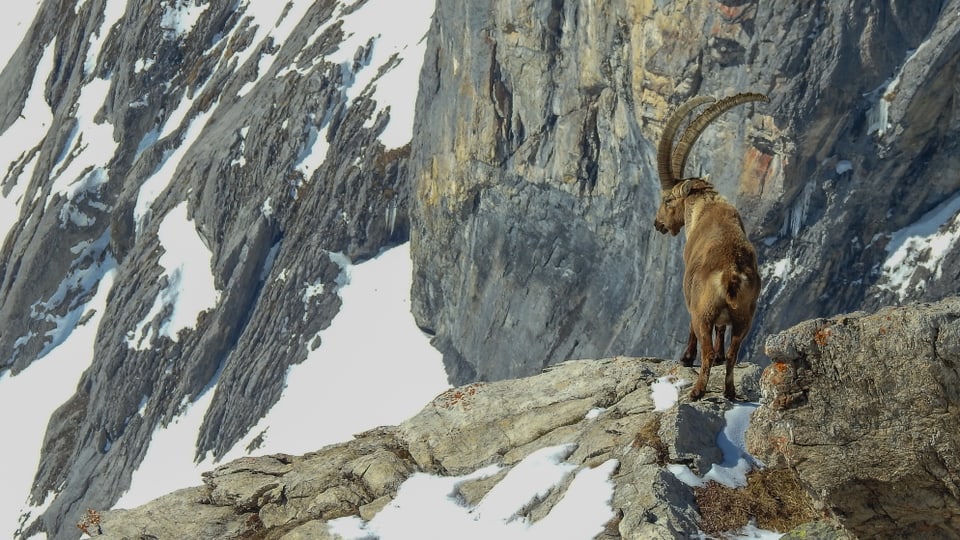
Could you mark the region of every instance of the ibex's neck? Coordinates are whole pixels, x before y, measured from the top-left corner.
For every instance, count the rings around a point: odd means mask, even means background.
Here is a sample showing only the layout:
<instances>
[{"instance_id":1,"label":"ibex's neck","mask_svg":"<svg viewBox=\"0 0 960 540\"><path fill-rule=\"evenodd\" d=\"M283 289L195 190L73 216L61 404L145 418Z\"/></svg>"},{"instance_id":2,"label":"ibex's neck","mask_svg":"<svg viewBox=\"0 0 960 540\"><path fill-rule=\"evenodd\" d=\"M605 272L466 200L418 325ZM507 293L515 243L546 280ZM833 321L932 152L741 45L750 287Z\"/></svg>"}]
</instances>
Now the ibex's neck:
<instances>
[{"instance_id":1,"label":"ibex's neck","mask_svg":"<svg viewBox=\"0 0 960 540\"><path fill-rule=\"evenodd\" d=\"M693 192L688 195L685 201L685 214L684 218L687 237L696 229L700 218L706 208L717 203L730 206L730 203L711 186L710 188Z\"/></svg>"}]
</instances>

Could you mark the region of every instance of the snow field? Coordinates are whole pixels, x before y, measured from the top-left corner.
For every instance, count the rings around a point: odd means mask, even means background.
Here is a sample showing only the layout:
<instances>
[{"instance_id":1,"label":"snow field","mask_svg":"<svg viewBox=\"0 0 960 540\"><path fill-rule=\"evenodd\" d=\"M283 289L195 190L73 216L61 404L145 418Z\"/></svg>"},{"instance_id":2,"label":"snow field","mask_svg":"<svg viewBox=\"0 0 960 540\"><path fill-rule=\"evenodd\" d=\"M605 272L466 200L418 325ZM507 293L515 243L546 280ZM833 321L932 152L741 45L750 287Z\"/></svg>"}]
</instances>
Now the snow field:
<instances>
[{"instance_id":1,"label":"snow field","mask_svg":"<svg viewBox=\"0 0 960 540\"><path fill-rule=\"evenodd\" d=\"M344 303L329 327L319 333L321 344L303 363L289 367L282 396L266 415L221 461L226 462L250 454L245 449L255 437L263 441L255 453L259 455L276 453L303 454L330 444L350 440L354 434L382 425L395 425L415 414L434 397L449 388L440 354L416 325L410 310L409 292L412 269L407 243L361 264L352 265L342 256L338 257L343 269L335 283L303 283L304 295L320 286L335 288ZM215 468L217 464L206 458L198 463L193 462L200 426L213 394L212 388L185 408L184 414L167 427L156 430L144 461L133 475L131 488L114 507L131 508L183 487L201 484L201 472ZM312 414L311 411L328 411L334 414Z\"/></svg>"}]
</instances>

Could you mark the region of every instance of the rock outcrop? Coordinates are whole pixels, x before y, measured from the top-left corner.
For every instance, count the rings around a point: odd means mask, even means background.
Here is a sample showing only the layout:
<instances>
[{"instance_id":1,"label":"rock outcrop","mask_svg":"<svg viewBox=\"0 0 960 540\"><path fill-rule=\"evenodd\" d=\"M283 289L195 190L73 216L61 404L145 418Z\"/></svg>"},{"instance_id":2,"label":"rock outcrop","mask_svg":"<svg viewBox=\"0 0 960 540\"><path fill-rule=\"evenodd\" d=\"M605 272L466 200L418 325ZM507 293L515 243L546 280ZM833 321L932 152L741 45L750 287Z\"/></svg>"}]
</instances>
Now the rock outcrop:
<instances>
[{"instance_id":1,"label":"rock outcrop","mask_svg":"<svg viewBox=\"0 0 960 540\"><path fill-rule=\"evenodd\" d=\"M176 492L136 509L110 511L102 517L103 538L177 537L224 538L255 534L259 538L327 538L326 520L353 515L369 519L390 502L402 482L415 472L459 476L496 463L506 469L491 478L464 483L458 489L464 505L475 506L512 466L539 449L572 443L565 461L581 469L616 461L611 517L604 538L684 538L697 528L698 515L692 489L664 467L667 462L684 463L701 474L723 458L715 445L729 402L717 397L722 395L722 376L714 376L708 399L655 412L650 385L663 375L693 380L694 372L673 362L621 357L563 363L536 377L458 387L438 396L417 415L397 427L383 427L358 435L356 439L302 456L280 455L238 459L205 475L205 485ZM569 481L522 510L534 519L547 515L562 497ZM738 389L755 398L760 370L755 364L736 369Z\"/></svg>"},{"instance_id":2,"label":"rock outcrop","mask_svg":"<svg viewBox=\"0 0 960 540\"><path fill-rule=\"evenodd\" d=\"M759 252L765 283L753 336L768 335L805 319L915 299L937 299L957 289L958 274L939 270L956 258L960 246L951 241L945 252L921 242L905 260L905 280L884 264L901 243L896 233L951 198L959 188L960 95L955 83L960 65L960 3L854 0L799 5L794 2L567 2L551 0L486 1L469 3L439 2L427 45L410 166L416 193L411 241L415 261L414 308L421 325L434 332L452 380L459 383L534 374L546 365L572 358L624 354L678 357L688 321L680 296L681 241L658 236L651 225L659 196L653 149L668 111L693 94L727 95L742 91L766 92L772 103L733 110L705 133L693 151L689 170L703 169L740 210ZM761 363L761 339L749 342L747 357Z\"/></svg>"},{"instance_id":3,"label":"rock outcrop","mask_svg":"<svg viewBox=\"0 0 960 540\"><path fill-rule=\"evenodd\" d=\"M873 314L858 313L808 321L766 339L766 350L773 362L765 371L762 380L763 404L754 415L747 437L750 452L769 466L785 466L794 470L824 511L834 515L847 530L861 538L956 538L960 527L960 432L955 428L960 422L960 298L954 297L939 303L883 309Z\"/></svg>"},{"instance_id":4,"label":"rock outcrop","mask_svg":"<svg viewBox=\"0 0 960 540\"><path fill-rule=\"evenodd\" d=\"M497 463L508 470L539 449L572 443L565 461L581 469L616 462L611 501L612 518L598 538L687 538L702 525L698 494L666 467L679 463L702 475L722 459L716 444L730 403L722 397L722 377L715 373L706 400L690 403L683 392L679 404L655 411L650 385L661 377L693 379L696 373L671 361L619 357L562 363L540 375L522 379L472 384L445 392L400 426L378 428L349 441L302 456L279 455L240 459L205 475L205 485L176 492L136 509L106 512L100 521L105 538L139 538L143 534L220 538L256 533L258 538L328 538L328 520L346 516L374 517L391 502L402 482L416 472L457 476ZM771 471L787 471L804 488L791 500L805 499L825 519L800 526L785 538L955 538L960 520L960 438L957 434L960 366L960 299L808 321L767 339L766 347L774 362L762 371L756 364L737 367L737 387L749 399L761 399L747 431L748 450ZM492 477L460 484L458 494L463 505L474 506L503 478L505 470ZM566 483L521 510L534 521L547 515L563 496Z\"/></svg>"}]
</instances>

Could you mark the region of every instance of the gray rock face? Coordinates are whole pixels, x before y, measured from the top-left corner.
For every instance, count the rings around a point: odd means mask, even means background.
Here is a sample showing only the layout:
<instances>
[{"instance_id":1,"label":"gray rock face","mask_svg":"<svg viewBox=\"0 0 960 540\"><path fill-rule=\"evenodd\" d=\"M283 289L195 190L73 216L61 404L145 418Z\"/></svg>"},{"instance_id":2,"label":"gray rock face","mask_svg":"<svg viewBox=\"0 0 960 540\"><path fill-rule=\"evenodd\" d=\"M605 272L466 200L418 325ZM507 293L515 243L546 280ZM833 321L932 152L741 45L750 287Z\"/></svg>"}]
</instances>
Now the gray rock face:
<instances>
[{"instance_id":1,"label":"gray rock face","mask_svg":"<svg viewBox=\"0 0 960 540\"><path fill-rule=\"evenodd\" d=\"M651 225L659 194L652 151L668 111L692 94L728 95L742 90L768 93L772 103L730 111L705 132L693 152L688 172L703 171L739 208L759 252L765 283L753 336L764 335L809 318L914 299L935 299L956 290L958 275L948 270L958 248L953 243L940 263L932 246L919 246L911 264L920 265L903 286L882 268L895 232L915 222L958 191L957 75L960 41L956 1L923 4L856 0L799 6L794 2L593 3L522 0L511 2L439 3L428 43L410 164L416 191L412 249L415 263L414 308L420 325L434 332L452 380L463 383L535 373L545 365L573 358L629 354L679 357L688 324L679 288L682 240L657 236ZM761 363L760 340L753 339L742 356Z\"/></svg>"},{"instance_id":2,"label":"gray rock face","mask_svg":"<svg viewBox=\"0 0 960 540\"><path fill-rule=\"evenodd\" d=\"M728 402L718 398L679 405L684 410L655 411L649 384L667 374L693 381L695 373L672 362L620 357L611 359L568 362L530 378L464 386L440 394L418 414L396 427L383 427L360 435L354 440L302 456L269 456L239 459L205 475L205 486L175 492L136 509L106 512L102 520L103 538L176 537L224 538L251 535L261 538L328 538L327 521L352 514L370 519L394 498L401 483L414 472L448 475L464 475L489 464L500 464L506 471L490 478L463 483L456 489L464 504L473 507L517 464L537 450L571 443L572 447L565 461L581 470L617 460L617 471L609 477L614 484L611 506L615 515L600 538L682 538L697 530L698 514L692 490L663 466L670 460L688 463L701 474L719 461L716 440ZM525 507L521 514L535 521L549 514L568 488L568 481ZM759 366L751 365L736 369L738 389L755 394ZM711 396L722 396L722 376L717 373L710 388ZM687 438L692 431L702 434L700 438ZM595 416L586 413L602 407Z\"/></svg>"},{"instance_id":3,"label":"gray rock face","mask_svg":"<svg viewBox=\"0 0 960 540\"><path fill-rule=\"evenodd\" d=\"M953 297L938 303L883 309L871 315L860 313L808 321L766 339L766 351L774 361L765 371L762 380L763 404L754 414L747 438L749 451L768 465L792 467L824 510L834 514L847 530L861 538L955 538L960 526L960 437L956 429L960 399L960 298Z\"/></svg>"}]
</instances>

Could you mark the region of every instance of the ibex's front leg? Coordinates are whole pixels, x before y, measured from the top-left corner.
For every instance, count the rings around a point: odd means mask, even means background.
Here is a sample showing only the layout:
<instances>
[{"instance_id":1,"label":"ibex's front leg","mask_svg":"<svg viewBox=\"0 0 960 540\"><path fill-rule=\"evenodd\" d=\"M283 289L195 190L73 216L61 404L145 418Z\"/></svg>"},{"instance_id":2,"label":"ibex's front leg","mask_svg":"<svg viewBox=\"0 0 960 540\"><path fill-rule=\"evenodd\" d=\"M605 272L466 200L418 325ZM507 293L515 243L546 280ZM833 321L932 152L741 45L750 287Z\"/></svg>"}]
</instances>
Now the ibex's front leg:
<instances>
[{"instance_id":1,"label":"ibex's front leg","mask_svg":"<svg viewBox=\"0 0 960 540\"><path fill-rule=\"evenodd\" d=\"M726 325L716 325L714 329L715 331L715 337L716 339L714 349L719 353L724 350L725 335Z\"/></svg>"},{"instance_id":2,"label":"ibex's front leg","mask_svg":"<svg viewBox=\"0 0 960 540\"><path fill-rule=\"evenodd\" d=\"M691 324L686 348L680 359L681 364L686 367L692 367L697 353L697 337L694 331L692 323Z\"/></svg>"},{"instance_id":3,"label":"ibex's front leg","mask_svg":"<svg viewBox=\"0 0 960 540\"><path fill-rule=\"evenodd\" d=\"M736 400L736 394L733 371L738 358L740 347L750 328L750 324L734 324L732 327L732 333L730 346L726 354L725 361L726 367L724 383L724 395L727 399L732 401Z\"/></svg>"},{"instance_id":4,"label":"ibex's front leg","mask_svg":"<svg viewBox=\"0 0 960 540\"><path fill-rule=\"evenodd\" d=\"M719 353L714 347L712 337L713 325L697 322L695 325L695 330L701 349L701 367L697 381L692 390L690 395L692 400L699 400L705 393L709 378L710 370L714 361L719 359Z\"/></svg>"}]
</instances>

